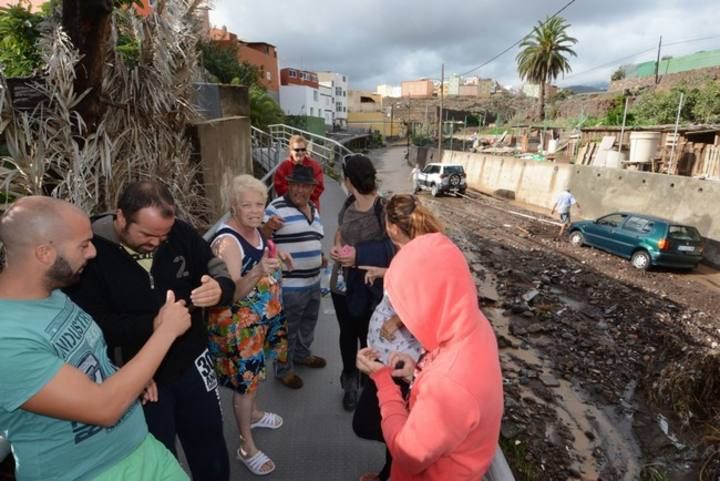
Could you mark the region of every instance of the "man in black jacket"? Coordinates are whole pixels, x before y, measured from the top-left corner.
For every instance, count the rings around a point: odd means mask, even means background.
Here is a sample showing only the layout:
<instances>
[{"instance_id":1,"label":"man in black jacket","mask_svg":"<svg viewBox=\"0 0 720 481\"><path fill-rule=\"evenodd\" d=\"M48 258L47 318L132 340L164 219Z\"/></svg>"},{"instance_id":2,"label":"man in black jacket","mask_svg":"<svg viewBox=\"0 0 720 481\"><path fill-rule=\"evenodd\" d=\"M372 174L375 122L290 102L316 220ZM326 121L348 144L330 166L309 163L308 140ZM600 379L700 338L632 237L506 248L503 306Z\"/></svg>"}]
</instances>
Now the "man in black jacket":
<instances>
[{"instance_id":1,"label":"man in black jacket","mask_svg":"<svg viewBox=\"0 0 720 481\"><path fill-rule=\"evenodd\" d=\"M68 290L70 297L93 317L102 329L112 355L120 363L129 361L139 350L153 332L153 320L165 300L165 292L173 290L177 299L184 299L191 308L192 324L189 330L175 341L155 375L159 402L146 404L144 411L150 432L175 454L175 435L180 439L194 480L224 481L229 478L229 461L224 437L217 384L212 361L207 350L207 335L203 308L218 305L230 305L235 287L223 262L214 257L208 245L190 225L175 218L174 201L167 187L155 182L143 181L130 184L119 198L117 213L95 217L92 224L97 257L87 266L79 284Z\"/></svg>"}]
</instances>

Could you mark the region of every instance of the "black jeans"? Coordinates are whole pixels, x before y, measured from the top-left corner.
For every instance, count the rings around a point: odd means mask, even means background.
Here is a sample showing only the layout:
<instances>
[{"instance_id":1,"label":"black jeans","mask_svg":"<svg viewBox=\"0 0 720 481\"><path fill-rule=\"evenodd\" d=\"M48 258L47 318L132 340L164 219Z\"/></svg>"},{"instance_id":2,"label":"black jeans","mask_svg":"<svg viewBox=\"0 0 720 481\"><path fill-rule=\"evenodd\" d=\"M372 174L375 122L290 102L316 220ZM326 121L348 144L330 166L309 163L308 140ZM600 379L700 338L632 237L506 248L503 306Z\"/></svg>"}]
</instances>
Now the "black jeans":
<instances>
[{"instance_id":1,"label":"black jeans","mask_svg":"<svg viewBox=\"0 0 720 481\"><path fill-rule=\"evenodd\" d=\"M359 315L350 313L348 308L346 296L333 293L331 295L340 330L339 342L343 367L343 374L349 375L358 373L356 366L356 359L358 347L367 347L367 338L370 318L373 312L369 309L365 312Z\"/></svg>"},{"instance_id":2,"label":"black jeans","mask_svg":"<svg viewBox=\"0 0 720 481\"><path fill-rule=\"evenodd\" d=\"M150 432L176 456L175 441L176 435L180 440L194 481L227 481L229 477L229 459L223 432L223 426L218 387L208 392L202 377L195 366L191 366L175 381L165 384L158 384L158 403L147 403L144 407L145 416Z\"/></svg>"},{"instance_id":3,"label":"black jeans","mask_svg":"<svg viewBox=\"0 0 720 481\"><path fill-rule=\"evenodd\" d=\"M359 437L364 439L385 442L381 426L381 415L376 385L369 379L360 395L354 414L352 424L354 433ZM385 463L378 476L381 481L385 481L389 478L392 462L392 457L386 446L386 452ZM395 380L402 392L403 398L407 398L409 387L405 382Z\"/></svg>"}]
</instances>

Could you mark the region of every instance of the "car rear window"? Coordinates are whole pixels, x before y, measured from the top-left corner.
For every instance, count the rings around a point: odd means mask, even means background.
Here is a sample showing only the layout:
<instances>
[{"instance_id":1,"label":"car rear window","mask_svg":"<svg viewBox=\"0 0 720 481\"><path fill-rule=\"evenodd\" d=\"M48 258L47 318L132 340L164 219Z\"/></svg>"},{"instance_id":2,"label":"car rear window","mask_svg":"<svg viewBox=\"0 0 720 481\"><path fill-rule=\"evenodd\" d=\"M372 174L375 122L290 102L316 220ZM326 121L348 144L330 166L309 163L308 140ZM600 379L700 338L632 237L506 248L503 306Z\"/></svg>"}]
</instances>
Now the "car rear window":
<instances>
[{"instance_id":1,"label":"car rear window","mask_svg":"<svg viewBox=\"0 0 720 481\"><path fill-rule=\"evenodd\" d=\"M689 226L670 225L669 230L669 237L674 239L681 240L700 241L701 237L699 233L696 228Z\"/></svg>"},{"instance_id":2,"label":"car rear window","mask_svg":"<svg viewBox=\"0 0 720 481\"><path fill-rule=\"evenodd\" d=\"M654 227L654 222L648 219L634 216L632 216L625 222L624 229L640 233L648 233L652 231Z\"/></svg>"},{"instance_id":3,"label":"car rear window","mask_svg":"<svg viewBox=\"0 0 720 481\"><path fill-rule=\"evenodd\" d=\"M463 166L445 166L445 173L450 174L463 174L464 172Z\"/></svg>"}]
</instances>

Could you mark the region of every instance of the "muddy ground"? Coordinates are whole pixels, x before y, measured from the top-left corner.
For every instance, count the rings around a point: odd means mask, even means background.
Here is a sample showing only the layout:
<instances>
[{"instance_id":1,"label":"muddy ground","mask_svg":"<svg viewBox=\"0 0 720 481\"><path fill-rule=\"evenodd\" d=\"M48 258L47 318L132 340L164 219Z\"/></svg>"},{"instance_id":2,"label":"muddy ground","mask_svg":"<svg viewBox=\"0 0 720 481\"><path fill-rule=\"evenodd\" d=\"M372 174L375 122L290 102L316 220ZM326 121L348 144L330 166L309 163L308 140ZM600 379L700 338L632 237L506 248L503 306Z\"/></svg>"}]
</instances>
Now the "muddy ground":
<instances>
[{"instance_id":1,"label":"muddy ground","mask_svg":"<svg viewBox=\"0 0 720 481\"><path fill-rule=\"evenodd\" d=\"M589 248L580 248L556 239L557 227L512 214L508 210L533 215L503 201L473 193L473 199L449 197L434 199L422 193L422 198L447 224L449 233L465 251L478 281L481 306L495 327L501 349L506 398L501 444L518 480L641 480L720 481L720 321L718 311L720 292L686 274L669 270L637 271L623 259Z\"/></svg>"}]
</instances>

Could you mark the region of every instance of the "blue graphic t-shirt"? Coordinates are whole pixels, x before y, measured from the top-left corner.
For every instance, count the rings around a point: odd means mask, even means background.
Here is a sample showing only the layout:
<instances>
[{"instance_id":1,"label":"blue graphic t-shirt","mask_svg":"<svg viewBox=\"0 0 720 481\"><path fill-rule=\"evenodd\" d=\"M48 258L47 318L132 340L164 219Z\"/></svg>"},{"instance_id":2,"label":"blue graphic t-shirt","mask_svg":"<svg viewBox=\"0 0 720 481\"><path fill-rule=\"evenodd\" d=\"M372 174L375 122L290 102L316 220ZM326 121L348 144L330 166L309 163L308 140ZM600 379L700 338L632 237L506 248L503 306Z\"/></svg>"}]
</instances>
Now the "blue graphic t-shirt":
<instances>
[{"instance_id":1,"label":"blue graphic t-shirt","mask_svg":"<svg viewBox=\"0 0 720 481\"><path fill-rule=\"evenodd\" d=\"M41 480L90 480L127 456L141 444L147 434L147 427L139 403L134 403L119 422L111 428L89 425L39 415L19 408L40 391L59 371L64 364L74 366L84 372L93 382L101 383L116 371L106 354L107 347L101 331L90 316L76 305L62 291L56 290L47 299L27 301L0 300L0 430L12 445L17 467L18 481Z\"/></svg>"}]
</instances>

